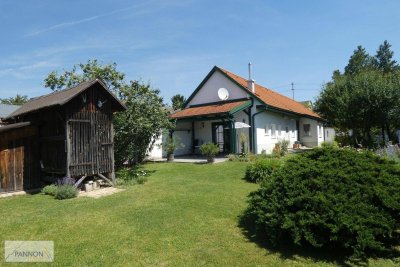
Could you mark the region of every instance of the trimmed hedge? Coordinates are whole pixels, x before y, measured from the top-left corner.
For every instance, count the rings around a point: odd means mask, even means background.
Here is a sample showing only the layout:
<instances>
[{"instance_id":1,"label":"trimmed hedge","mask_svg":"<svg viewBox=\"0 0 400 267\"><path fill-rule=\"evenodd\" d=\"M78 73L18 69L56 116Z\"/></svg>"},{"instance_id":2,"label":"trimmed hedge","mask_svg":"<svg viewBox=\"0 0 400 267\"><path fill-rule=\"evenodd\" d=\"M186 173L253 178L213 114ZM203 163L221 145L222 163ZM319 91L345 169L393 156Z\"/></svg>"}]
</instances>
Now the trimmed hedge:
<instances>
[{"instance_id":1,"label":"trimmed hedge","mask_svg":"<svg viewBox=\"0 0 400 267\"><path fill-rule=\"evenodd\" d=\"M286 161L284 166L262 184L260 189L250 195L249 205L243 217L254 224L257 236L274 245L287 241L299 245L310 245L315 247L340 248L347 252L354 257L364 257L376 253L390 251L394 246L399 244L400 217L400 167L394 162L377 156L370 152L360 152L329 147L317 149L294 157Z\"/></svg>"}]
</instances>

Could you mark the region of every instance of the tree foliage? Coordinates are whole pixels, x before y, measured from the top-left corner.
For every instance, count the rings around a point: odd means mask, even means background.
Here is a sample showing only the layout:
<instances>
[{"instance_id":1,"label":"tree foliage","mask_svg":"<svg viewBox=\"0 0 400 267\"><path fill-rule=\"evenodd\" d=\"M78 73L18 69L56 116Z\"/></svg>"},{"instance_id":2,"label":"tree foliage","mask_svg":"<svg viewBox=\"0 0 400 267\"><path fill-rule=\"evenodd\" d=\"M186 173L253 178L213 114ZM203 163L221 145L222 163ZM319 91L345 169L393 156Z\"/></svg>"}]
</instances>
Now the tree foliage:
<instances>
[{"instance_id":1,"label":"tree foliage","mask_svg":"<svg viewBox=\"0 0 400 267\"><path fill-rule=\"evenodd\" d=\"M348 64L345 68L345 74L349 75L353 75L359 73L364 70L368 69L372 67L372 59L370 55L366 52L365 47L364 49L361 45L359 46L358 46L356 50L354 50L353 54L350 58Z\"/></svg>"},{"instance_id":2,"label":"tree foliage","mask_svg":"<svg viewBox=\"0 0 400 267\"><path fill-rule=\"evenodd\" d=\"M183 108L186 101L186 99L183 95L179 94L177 94L173 96L172 95L171 100L173 110L179 110Z\"/></svg>"},{"instance_id":3,"label":"tree foliage","mask_svg":"<svg viewBox=\"0 0 400 267\"><path fill-rule=\"evenodd\" d=\"M55 91L75 86L84 81L85 81L97 78L101 79L107 86L109 90L112 90L115 94L120 90L125 83L124 79L126 75L116 70L117 66L117 63L106 64L104 65L96 59L88 60L87 63L80 63L72 67L72 70L65 70L60 74L56 71L50 72L44 81L44 86L51 89Z\"/></svg>"},{"instance_id":4,"label":"tree foliage","mask_svg":"<svg viewBox=\"0 0 400 267\"><path fill-rule=\"evenodd\" d=\"M394 136L394 131L399 125L398 119L400 107L400 103L398 100L400 96L400 74L398 67L392 59L393 53L389 50L390 46L386 41L378 51L376 56L371 58L360 45L353 53L343 75L339 71L335 71L331 81L325 84L315 104L315 109L335 127L344 132L351 130L354 144L362 144L366 146L374 146L374 133L380 132L384 138L385 133L390 136Z\"/></svg>"},{"instance_id":5,"label":"tree foliage","mask_svg":"<svg viewBox=\"0 0 400 267\"><path fill-rule=\"evenodd\" d=\"M395 60L393 60L394 53L391 49L390 50L391 46L386 39L384 43L379 46L379 48L376 53L375 57L373 61L376 68L384 73L389 73L394 71L399 70L399 66Z\"/></svg>"},{"instance_id":6,"label":"tree foliage","mask_svg":"<svg viewBox=\"0 0 400 267\"><path fill-rule=\"evenodd\" d=\"M1 99L0 98L0 103L4 104L15 105L21 105L27 102L28 101L28 97L25 95L20 95L18 94L14 97L7 98Z\"/></svg>"},{"instance_id":7,"label":"tree foliage","mask_svg":"<svg viewBox=\"0 0 400 267\"><path fill-rule=\"evenodd\" d=\"M159 95L159 90L151 88L150 84L145 84L139 81L131 81L129 85L122 87L119 93L120 97L127 107L127 111L119 113L114 117L115 133L115 145L116 162L119 166L126 160L133 162L141 162L145 157L148 150L153 147L155 141L161 134L163 129L168 129L173 127L168 118L169 110L163 105L163 100Z\"/></svg>"},{"instance_id":8,"label":"tree foliage","mask_svg":"<svg viewBox=\"0 0 400 267\"><path fill-rule=\"evenodd\" d=\"M152 88L149 84L145 84L139 81L130 81L128 84L125 80L125 74L117 70L117 63L103 64L95 59L87 62L74 65L71 70L65 70L60 74L56 71L52 71L44 80L45 86L53 90L59 90L77 85L82 82L96 78L100 79L105 83L109 90L113 91L127 107L127 111L114 114L115 142L115 154L116 164L120 166L124 161L133 162L141 162L145 157L148 150L152 148L155 138L159 137L163 129L172 127L168 118L169 112L164 106L162 97L159 96L160 91Z\"/></svg>"}]
</instances>

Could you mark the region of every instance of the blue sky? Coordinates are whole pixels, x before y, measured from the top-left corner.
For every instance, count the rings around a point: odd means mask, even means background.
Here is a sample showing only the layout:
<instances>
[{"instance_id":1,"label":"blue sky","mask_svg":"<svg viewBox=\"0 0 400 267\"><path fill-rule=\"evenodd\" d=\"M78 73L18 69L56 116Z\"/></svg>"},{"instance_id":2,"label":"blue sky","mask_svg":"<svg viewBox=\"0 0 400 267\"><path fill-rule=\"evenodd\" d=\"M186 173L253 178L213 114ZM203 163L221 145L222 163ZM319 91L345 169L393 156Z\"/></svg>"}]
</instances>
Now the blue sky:
<instances>
[{"instance_id":1,"label":"blue sky","mask_svg":"<svg viewBox=\"0 0 400 267\"><path fill-rule=\"evenodd\" d=\"M136 1L117 0L109 1L80 1L28 0L24 1L2 0L0 6L1 47L0 52L0 98L13 96L18 93L32 97L48 93L49 89L43 88L43 80L50 71L69 69L75 64L96 58L104 63L116 62L120 71L125 73L128 80L139 79L150 81L153 87L159 88L166 101L173 95L179 93L188 97L215 64L247 78L247 62L253 62L253 77L258 83L291 97L290 83L295 82L295 100L314 99L318 94L322 84L330 79L333 69L343 69L356 46L362 44L371 55L386 38L391 43L397 60L400 53L400 24L399 19L400 1L350 1L283 1L250 0L246 1L210 1L206 0Z\"/></svg>"}]
</instances>

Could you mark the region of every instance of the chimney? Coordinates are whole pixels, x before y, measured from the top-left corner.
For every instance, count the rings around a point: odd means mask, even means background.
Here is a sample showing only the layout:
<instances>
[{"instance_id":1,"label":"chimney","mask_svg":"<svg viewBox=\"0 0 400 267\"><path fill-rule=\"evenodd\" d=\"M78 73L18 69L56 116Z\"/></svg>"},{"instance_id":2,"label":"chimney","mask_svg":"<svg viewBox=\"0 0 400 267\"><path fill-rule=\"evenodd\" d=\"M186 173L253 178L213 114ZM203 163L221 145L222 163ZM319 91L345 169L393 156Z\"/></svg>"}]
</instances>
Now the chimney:
<instances>
[{"instance_id":1,"label":"chimney","mask_svg":"<svg viewBox=\"0 0 400 267\"><path fill-rule=\"evenodd\" d=\"M253 93L255 93L255 82L251 77L251 73L252 75L251 71L252 71L251 65L252 66L251 62L249 62L248 65L249 78L247 82L247 84L248 90L252 92Z\"/></svg>"}]
</instances>

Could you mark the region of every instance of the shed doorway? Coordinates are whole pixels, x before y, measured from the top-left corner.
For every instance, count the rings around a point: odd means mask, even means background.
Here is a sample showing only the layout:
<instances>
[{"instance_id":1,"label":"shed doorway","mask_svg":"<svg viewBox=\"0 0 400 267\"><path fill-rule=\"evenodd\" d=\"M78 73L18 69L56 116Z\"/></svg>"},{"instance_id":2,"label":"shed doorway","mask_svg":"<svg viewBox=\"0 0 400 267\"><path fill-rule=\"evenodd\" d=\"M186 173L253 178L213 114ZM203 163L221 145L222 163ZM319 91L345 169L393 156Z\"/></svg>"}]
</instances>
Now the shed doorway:
<instances>
[{"instance_id":1,"label":"shed doorway","mask_svg":"<svg viewBox=\"0 0 400 267\"><path fill-rule=\"evenodd\" d=\"M109 173L113 172L113 143L112 134L111 117L99 112L81 112L75 115L77 118L70 119L68 122L68 144L70 152L68 156L69 168L69 175L72 177L76 177L83 174L90 175L101 173Z\"/></svg>"}]
</instances>

